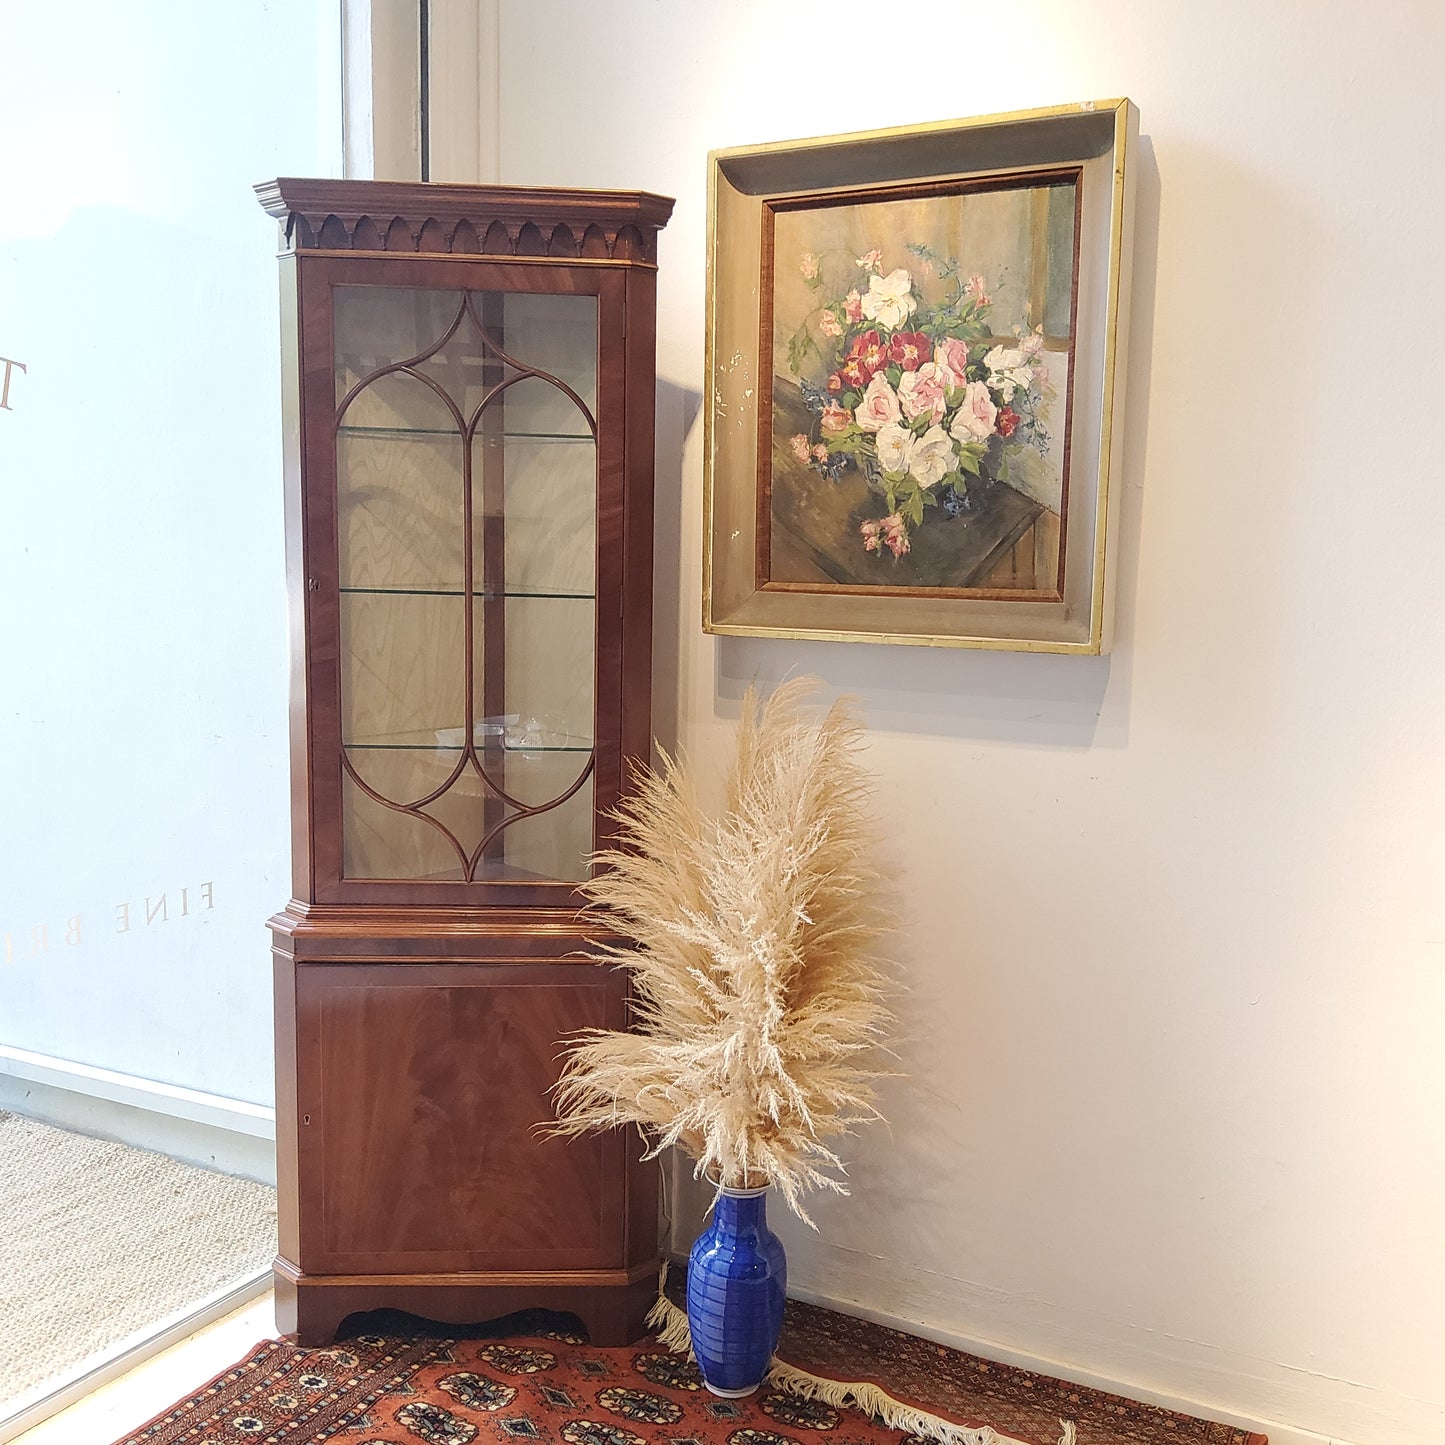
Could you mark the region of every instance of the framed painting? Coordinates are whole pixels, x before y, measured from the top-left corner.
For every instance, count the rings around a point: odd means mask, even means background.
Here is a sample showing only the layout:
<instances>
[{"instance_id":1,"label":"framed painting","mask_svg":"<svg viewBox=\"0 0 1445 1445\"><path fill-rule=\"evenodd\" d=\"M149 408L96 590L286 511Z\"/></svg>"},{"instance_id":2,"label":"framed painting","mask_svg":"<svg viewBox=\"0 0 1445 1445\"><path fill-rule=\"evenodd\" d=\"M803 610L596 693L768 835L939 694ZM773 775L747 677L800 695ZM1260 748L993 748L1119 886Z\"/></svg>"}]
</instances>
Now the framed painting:
<instances>
[{"instance_id":1,"label":"framed painting","mask_svg":"<svg viewBox=\"0 0 1445 1445\"><path fill-rule=\"evenodd\" d=\"M1138 114L1126 99L974 120L714 152L710 157L704 629L715 633L1090 653L1107 651L1111 573L1110 481L1119 466L1122 356L1129 245L1129 149Z\"/></svg>"}]
</instances>

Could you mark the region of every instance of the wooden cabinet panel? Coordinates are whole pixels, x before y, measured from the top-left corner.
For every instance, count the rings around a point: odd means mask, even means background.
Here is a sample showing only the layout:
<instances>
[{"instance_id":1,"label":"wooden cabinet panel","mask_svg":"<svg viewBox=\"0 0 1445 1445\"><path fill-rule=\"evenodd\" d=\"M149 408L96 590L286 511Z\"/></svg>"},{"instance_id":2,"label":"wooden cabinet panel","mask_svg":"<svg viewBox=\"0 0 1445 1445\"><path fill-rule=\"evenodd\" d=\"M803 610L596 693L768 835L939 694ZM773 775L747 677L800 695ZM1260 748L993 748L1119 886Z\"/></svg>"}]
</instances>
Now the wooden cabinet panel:
<instances>
[{"instance_id":1,"label":"wooden cabinet panel","mask_svg":"<svg viewBox=\"0 0 1445 1445\"><path fill-rule=\"evenodd\" d=\"M548 1092L556 1078L560 1041L577 1029L625 1024L624 980L609 970L574 964L523 965L359 966L315 964L298 969L297 1004L303 1063L297 1105L302 1117L301 1190L317 1204L303 1227L300 1264L309 1273L427 1272L624 1267L625 1147L640 1148L620 1135L569 1141L545 1138L540 1126L553 1116Z\"/></svg>"}]
</instances>

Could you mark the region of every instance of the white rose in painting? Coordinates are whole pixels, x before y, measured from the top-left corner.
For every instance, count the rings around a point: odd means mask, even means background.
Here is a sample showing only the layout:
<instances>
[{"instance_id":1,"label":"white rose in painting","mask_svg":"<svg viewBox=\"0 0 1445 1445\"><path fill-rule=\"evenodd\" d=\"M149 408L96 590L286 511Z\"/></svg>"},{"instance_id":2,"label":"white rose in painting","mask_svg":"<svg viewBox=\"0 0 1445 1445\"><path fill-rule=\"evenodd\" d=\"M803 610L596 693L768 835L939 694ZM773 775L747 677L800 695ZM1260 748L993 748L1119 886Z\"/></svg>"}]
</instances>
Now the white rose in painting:
<instances>
[{"instance_id":1,"label":"white rose in painting","mask_svg":"<svg viewBox=\"0 0 1445 1445\"><path fill-rule=\"evenodd\" d=\"M871 380L861 402L855 410L855 421L863 431L876 432L890 423L896 423L901 417L900 405L896 394L883 373L879 371Z\"/></svg>"},{"instance_id":2,"label":"white rose in painting","mask_svg":"<svg viewBox=\"0 0 1445 1445\"><path fill-rule=\"evenodd\" d=\"M896 422L882 427L877 433L876 444L879 462L885 472L903 474L909 470L910 456L915 441L911 432Z\"/></svg>"},{"instance_id":3,"label":"white rose in painting","mask_svg":"<svg viewBox=\"0 0 1445 1445\"><path fill-rule=\"evenodd\" d=\"M950 427L950 435L964 444L986 440L995 431L997 410L984 383L975 381L965 385L963 401Z\"/></svg>"},{"instance_id":4,"label":"white rose in painting","mask_svg":"<svg viewBox=\"0 0 1445 1445\"><path fill-rule=\"evenodd\" d=\"M1009 369L1020 369L1025 363L1024 353L1021 347L1010 348L1000 345L992 348L984 354L983 363L991 374L1001 373Z\"/></svg>"},{"instance_id":5,"label":"white rose in painting","mask_svg":"<svg viewBox=\"0 0 1445 1445\"><path fill-rule=\"evenodd\" d=\"M908 457L908 470L922 488L931 487L940 481L952 469L954 462L954 449L952 443L941 427L935 424L914 441Z\"/></svg>"},{"instance_id":6,"label":"white rose in painting","mask_svg":"<svg viewBox=\"0 0 1445 1445\"><path fill-rule=\"evenodd\" d=\"M910 274L905 268L898 268L885 277L874 273L870 279L869 290L861 299L862 314L886 328L897 328L916 309L917 303L912 294L912 282Z\"/></svg>"},{"instance_id":7,"label":"white rose in painting","mask_svg":"<svg viewBox=\"0 0 1445 1445\"><path fill-rule=\"evenodd\" d=\"M984 355L983 364L988 371L988 385L998 391L1006 404L1012 399L1015 389L1027 390L1032 382L1032 358L1026 355L1022 349L996 346Z\"/></svg>"}]
</instances>

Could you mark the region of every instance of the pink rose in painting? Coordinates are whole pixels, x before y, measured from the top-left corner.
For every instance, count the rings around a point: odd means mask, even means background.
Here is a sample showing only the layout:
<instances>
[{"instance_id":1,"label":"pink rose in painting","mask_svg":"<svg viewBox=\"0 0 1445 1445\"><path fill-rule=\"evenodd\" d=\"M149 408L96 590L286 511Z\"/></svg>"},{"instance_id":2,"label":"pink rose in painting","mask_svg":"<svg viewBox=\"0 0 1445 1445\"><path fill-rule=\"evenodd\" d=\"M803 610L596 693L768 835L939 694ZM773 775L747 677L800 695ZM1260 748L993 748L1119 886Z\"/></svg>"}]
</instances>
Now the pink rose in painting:
<instances>
[{"instance_id":1,"label":"pink rose in painting","mask_svg":"<svg viewBox=\"0 0 1445 1445\"><path fill-rule=\"evenodd\" d=\"M904 372L898 385L898 397L903 414L911 421L926 414L934 424L942 420L946 407L944 379L937 364L931 361L925 363L916 370Z\"/></svg>"},{"instance_id":2,"label":"pink rose in painting","mask_svg":"<svg viewBox=\"0 0 1445 1445\"><path fill-rule=\"evenodd\" d=\"M826 462L828 458L828 448L824 445L820 443L814 445L812 449L812 456L814 460L820 463Z\"/></svg>"},{"instance_id":3,"label":"pink rose in painting","mask_svg":"<svg viewBox=\"0 0 1445 1445\"><path fill-rule=\"evenodd\" d=\"M799 460L806 463L810 460L810 447L809 438L803 433L793 435L789 440L789 445Z\"/></svg>"},{"instance_id":4,"label":"pink rose in painting","mask_svg":"<svg viewBox=\"0 0 1445 1445\"><path fill-rule=\"evenodd\" d=\"M882 259L880 249L871 249L856 259L856 264L863 270L876 273L881 271Z\"/></svg>"},{"instance_id":5,"label":"pink rose in painting","mask_svg":"<svg viewBox=\"0 0 1445 1445\"><path fill-rule=\"evenodd\" d=\"M966 292L978 306L990 306L992 298L987 294L985 280L982 275L976 273L971 275L965 288Z\"/></svg>"},{"instance_id":6,"label":"pink rose in painting","mask_svg":"<svg viewBox=\"0 0 1445 1445\"><path fill-rule=\"evenodd\" d=\"M854 412L857 425L863 430L875 433L888 424L899 422L901 411L898 398L884 374L880 373L872 378L861 402Z\"/></svg>"},{"instance_id":7,"label":"pink rose in painting","mask_svg":"<svg viewBox=\"0 0 1445 1445\"><path fill-rule=\"evenodd\" d=\"M896 513L880 520L866 520L859 527L864 540L865 552L879 552L886 545L896 558L909 551L910 546L905 526L900 515Z\"/></svg>"},{"instance_id":8,"label":"pink rose in painting","mask_svg":"<svg viewBox=\"0 0 1445 1445\"><path fill-rule=\"evenodd\" d=\"M965 385L963 401L949 431L949 435L963 444L985 440L994 433L997 410L984 383L975 381Z\"/></svg>"},{"instance_id":9,"label":"pink rose in painting","mask_svg":"<svg viewBox=\"0 0 1445 1445\"><path fill-rule=\"evenodd\" d=\"M844 314L847 321L851 324L856 324L863 320L863 313L860 292L854 287L844 299Z\"/></svg>"},{"instance_id":10,"label":"pink rose in painting","mask_svg":"<svg viewBox=\"0 0 1445 1445\"><path fill-rule=\"evenodd\" d=\"M1036 390L1041 390L1048 384L1049 376L1047 366L1037 359L1044 346L1042 327L1036 327L1034 331L1022 337L1018 350L1024 364L1028 367L1031 378L1031 387Z\"/></svg>"},{"instance_id":11,"label":"pink rose in painting","mask_svg":"<svg viewBox=\"0 0 1445 1445\"><path fill-rule=\"evenodd\" d=\"M852 423L851 413L845 408L830 402L824 409L820 418L820 427L823 434L836 435L845 432Z\"/></svg>"},{"instance_id":12,"label":"pink rose in painting","mask_svg":"<svg viewBox=\"0 0 1445 1445\"><path fill-rule=\"evenodd\" d=\"M901 515L895 513L884 519L881 525L882 529L883 541L897 558L910 550L910 544Z\"/></svg>"},{"instance_id":13,"label":"pink rose in painting","mask_svg":"<svg viewBox=\"0 0 1445 1445\"><path fill-rule=\"evenodd\" d=\"M843 330L833 310L823 310L819 318L819 330L827 338L837 338L842 336Z\"/></svg>"},{"instance_id":14,"label":"pink rose in painting","mask_svg":"<svg viewBox=\"0 0 1445 1445\"><path fill-rule=\"evenodd\" d=\"M951 390L965 386L968 361L968 349L966 343L956 338L946 338L938 343L935 349L934 360L944 385Z\"/></svg>"},{"instance_id":15,"label":"pink rose in painting","mask_svg":"<svg viewBox=\"0 0 1445 1445\"><path fill-rule=\"evenodd\" d=\"M813 252L803 252L800 258L800 271L805 280L810 281L816 280L819 274L819 257Z\"/></svg>"}]
</instances>

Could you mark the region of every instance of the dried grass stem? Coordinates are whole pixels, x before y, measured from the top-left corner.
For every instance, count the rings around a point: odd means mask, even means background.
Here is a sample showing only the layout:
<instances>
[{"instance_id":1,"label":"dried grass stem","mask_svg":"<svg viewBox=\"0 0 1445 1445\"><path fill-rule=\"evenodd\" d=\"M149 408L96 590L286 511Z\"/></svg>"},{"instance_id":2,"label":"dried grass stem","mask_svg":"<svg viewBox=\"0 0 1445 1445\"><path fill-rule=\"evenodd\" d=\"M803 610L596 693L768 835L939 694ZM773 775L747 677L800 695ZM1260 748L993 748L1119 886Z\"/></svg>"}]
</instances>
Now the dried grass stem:
<instances>
[{"instance_id":1,"label":"dried grass stem","mask_svg":"<svg viewBox=\"0 0 1445 1445\"><path fill-rule=\"evenodd\" d=\"M863 730L845 701L820 714L806 703L817 681L803 678L782 684L761 709L751 689L745 699L723 809L712 817L700 806L693 777L683 762L665 755L618 811L621 847L598 855L603 867L584 889L625 941L590 956L629 968L634 982L634 1030L590 1030L572 1043L556 1094L557 1132L571 1135L628 1122L639 1126L653 1154L675 1144L691 1156L697 1169L734 1188L770 1181L803 1220L802 1195L819 1186L843 1193L841 1160L827 1142L878 1116L866 1055L889 1023L884 976L874 960L885 925L871 819L869 776L858 755Z\"/></svg>"}]
</instances>

